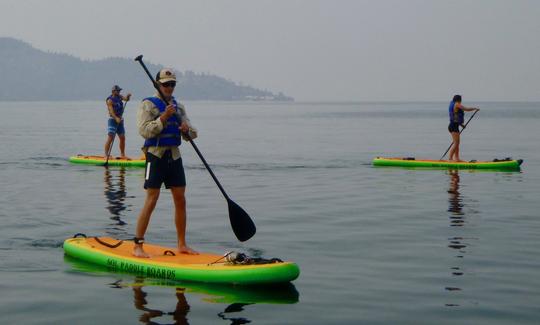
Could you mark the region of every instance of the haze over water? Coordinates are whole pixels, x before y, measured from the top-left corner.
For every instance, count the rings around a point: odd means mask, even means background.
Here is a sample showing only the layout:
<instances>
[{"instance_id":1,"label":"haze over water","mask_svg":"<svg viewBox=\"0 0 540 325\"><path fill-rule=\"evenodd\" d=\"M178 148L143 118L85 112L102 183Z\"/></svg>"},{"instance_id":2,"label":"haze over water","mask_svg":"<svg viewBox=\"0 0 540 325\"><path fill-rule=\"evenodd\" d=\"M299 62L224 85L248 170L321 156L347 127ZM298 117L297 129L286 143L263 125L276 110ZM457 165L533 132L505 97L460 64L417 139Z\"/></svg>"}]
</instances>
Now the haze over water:
<instances>
[{"instance_id":1,"label":"haze over water","mask_svg":"<svg viewBox=\"0 0 540 325\"><path fill-rule=\"evenodd\" d=\"M189 144L182 144L188 187L188 241L197 250L221 253L232 250L295 261L301 267L301 276L287 289L254 291L238 288L165 282L106 272L63 258L62 241L78 232L131 239L144 198L142 169L107 168L69 164L67 157L77 154L100 154L105 139L106 115L102 102L0 102L0 142L6 153L0 158L0 320L4 323L29 324L127 324L142 323L217 324L221 323L290 324L414 323L533 324L540 318L539 233L540 132L540 103L464 103L482 108L462 134L462 158L482 160L511 157L525 159L519 172L427 170L371 167L371 160L377 156L412 156L438 159L451 142L447 127L446 103L247 103L186 102L188 114L201 135L196 142L231 198L249 212L259 232L248 242L238 243L230 229L226 203ZM164 190L145 237L149 242L172 246L175 241L170 195ZM142 141L135 128L136 101L127 104L126 118L128 154L137 158Z\"/></svg>"}]
</instances>

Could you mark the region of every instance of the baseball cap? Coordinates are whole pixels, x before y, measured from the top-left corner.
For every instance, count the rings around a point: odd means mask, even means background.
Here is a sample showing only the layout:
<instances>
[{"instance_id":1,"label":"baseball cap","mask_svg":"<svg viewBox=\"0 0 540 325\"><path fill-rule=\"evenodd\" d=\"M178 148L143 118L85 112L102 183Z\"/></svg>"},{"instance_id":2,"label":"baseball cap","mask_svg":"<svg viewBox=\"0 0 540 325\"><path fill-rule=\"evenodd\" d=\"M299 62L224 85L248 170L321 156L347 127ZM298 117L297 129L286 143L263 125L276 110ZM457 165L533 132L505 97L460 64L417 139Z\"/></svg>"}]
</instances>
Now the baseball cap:
<instances>
[{"instance_id":1,"label":"baseball cap","mask_svg":"<svg viewBox=\"0 0 540 325\"><path fill-rule=\"evenodd\" d=\"M166 68L162 69L161 69L156 76L156 81L160 83L165 83L169 81L176 81L176 76L172 69Z\"/></svg>"},{"instance_id":2,"label":"baseball cap","mask_svg":"<svg viewBox=\"0 0 540 325\"><path fill-rule=\"evenodd\" d=\"M112 88L112 91L120 91L123 89L118 86L119 85L114 85Z\"/></svg>"}]
</instances>

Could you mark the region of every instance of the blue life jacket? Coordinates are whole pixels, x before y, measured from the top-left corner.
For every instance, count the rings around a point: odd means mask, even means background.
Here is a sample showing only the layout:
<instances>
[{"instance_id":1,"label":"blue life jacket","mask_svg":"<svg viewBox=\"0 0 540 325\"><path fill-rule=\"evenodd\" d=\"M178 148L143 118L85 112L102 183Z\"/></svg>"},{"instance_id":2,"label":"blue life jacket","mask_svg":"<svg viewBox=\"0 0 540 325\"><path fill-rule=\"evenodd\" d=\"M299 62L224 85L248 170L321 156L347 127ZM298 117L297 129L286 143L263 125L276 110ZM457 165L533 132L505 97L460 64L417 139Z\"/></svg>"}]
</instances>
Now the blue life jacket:
<instances>
[{"instance_id":1,"label":"blue life jacket","mask_svg":"<svg viewBox=\"0 0 540 325\"><path fill-rule=\"evenodd\" d=\"M181 143L181 134L179 128L181 122L176 114L173 114L167 121L167 122L161 133L154 138L146 139L144 143L144 147L159 146L179 146ZM157 97L149 97L142 100L149 100L159 109L160 113L164 112L166 108L166 103ZM172 103L178 111L178 105L176 101L173 96Z\"/></svg>"},{"instance_id":2,"label":"blue life jacket","mask_svg":"<svg viewBox=\"0 0 540 325\"><path fill-rule=\"evenodd\" d=\"M119 96L112 96L112 95L108 97L106 101L111 100L112 102L112 104L113 110L118 117L122 117L124 109L122 98Z\"/></svg>"},{"instance_id":3,"label":"blue life jacket","mask_svg":"<svg viewBox=\"0 0 540 325\"><path fill-rule=\"evenodd\" d=\"M463 124L464 122L464 114L463 110L459 109L458 110L457 112L454 112L454 107L456 102L452 101L449 106L449 110L448 108L449 114L449 118L451 123L456 123Z\"/></svg>"}]
</instances>

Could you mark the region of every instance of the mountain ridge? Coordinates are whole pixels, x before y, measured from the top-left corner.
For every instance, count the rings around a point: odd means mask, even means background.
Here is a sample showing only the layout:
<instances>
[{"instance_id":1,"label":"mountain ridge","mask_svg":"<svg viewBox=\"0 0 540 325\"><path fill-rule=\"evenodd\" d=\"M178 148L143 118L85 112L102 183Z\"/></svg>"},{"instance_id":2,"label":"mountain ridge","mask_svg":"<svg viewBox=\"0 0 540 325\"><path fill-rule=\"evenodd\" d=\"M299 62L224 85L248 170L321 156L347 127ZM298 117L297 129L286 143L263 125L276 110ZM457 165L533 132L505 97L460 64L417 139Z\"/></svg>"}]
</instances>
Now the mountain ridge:
<instances>
[{"instance_id":1,"label":"mountain ridge","mask_svg":"<svg viewBox=\"0 0 540 325\"><path fill-rule=\"evenodd\" d=\"M144 98L154 92L146 75L133 59L110 57L98 60L84 60L68 54L48 52L37 49L23 41L8 37L0 37L0 77L0 101L78 100L97 100L106 98L110 93L112 85L117 84L124 88L124 93L131 92L138 98ZM213 74L198 73L188 70L183 72L176 70L178 84L175 95L183 100L213 100L236 101L257 100L280 101L291 101L295 99L280 92L276 94L270 91L242 85ZM164 66L158 64L146 63L150 72L156 72Z\"/></svg>"}]
</instances>

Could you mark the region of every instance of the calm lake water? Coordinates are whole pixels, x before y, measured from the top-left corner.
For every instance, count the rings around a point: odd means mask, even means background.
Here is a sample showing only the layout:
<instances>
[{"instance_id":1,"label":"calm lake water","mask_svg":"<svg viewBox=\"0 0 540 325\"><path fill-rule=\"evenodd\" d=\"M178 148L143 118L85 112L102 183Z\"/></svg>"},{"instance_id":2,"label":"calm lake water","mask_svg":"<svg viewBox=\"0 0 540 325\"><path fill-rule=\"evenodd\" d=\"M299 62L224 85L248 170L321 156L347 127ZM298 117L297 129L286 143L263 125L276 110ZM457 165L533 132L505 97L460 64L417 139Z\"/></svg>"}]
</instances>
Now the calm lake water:
<instances>
[{"instance_id":1,"label":"calm lake water","mask_svg":"<svg viewBox=\"0 0 540 325\"><path fill-rule=\"evenodd\" d=\"M0 160L0 322L14 324L245 324L406 324L486 324L537 323L540 318L540 199L540 103L464 103L482 107L463 134L462 158L467 160L512 157L526 160L519 172L427 170L371 167L371 159L377 156L412 156L438 159L451 142L447 127L446 103L242 103L186 102L188 113L201 134L197 144L232 199L246 209L257 225L258 233L248 242L238 243L230 229L226 202L188 143L182 145L188 185L188 242L198 250L219 253L234 250L251 254L297 261L302 274L291 286L277 290L165 282L106 272L64 257L61 242L76 233L132 238L137 216L144 202L143 170L72 165L66 159L75 154L101 154L105 138L106 116L103 102L0 102L0 143L5 150ZM146 240L173 247L175 240L170 193L164 191L152 218ZM142 141L135 128L136 101L128 103L126 112L127 154L137 157Z\"/></svg>"}]
</instances>

